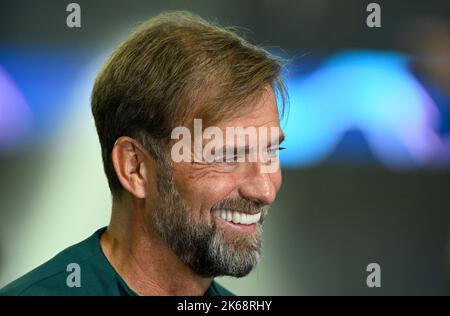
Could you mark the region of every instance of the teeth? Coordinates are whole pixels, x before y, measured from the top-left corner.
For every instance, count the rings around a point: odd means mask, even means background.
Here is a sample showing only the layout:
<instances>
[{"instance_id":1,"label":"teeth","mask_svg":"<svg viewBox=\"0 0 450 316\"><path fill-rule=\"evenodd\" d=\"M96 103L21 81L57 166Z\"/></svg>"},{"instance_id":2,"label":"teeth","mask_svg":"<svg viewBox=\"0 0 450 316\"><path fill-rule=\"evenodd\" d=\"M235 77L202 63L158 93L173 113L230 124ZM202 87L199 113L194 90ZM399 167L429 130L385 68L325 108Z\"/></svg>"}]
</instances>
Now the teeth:
<instances>
[{"instance_id":1,"label":"teeth","mask_svg":"<svg viewBox=\"0 0 450 316\"><path fill-rule=\"evenodd\" d=\"M230 210L219 210L214 212L214 215L223 219L227 221L232 222L236 224L243 224L248 225L253 224L259 222L261 215L261 213L253 214L252 215Z\"/></svg>"},{"instance_id":2,"label":"teeth","mask_svg":"<svg viewBox=\"0 0 450 316\"><path fill-rule=\"evenodd\" d=\"M243 224L248 224L247 215L248 214L241 213L240 223Z\"/></svg>"},{"instance_id":3,"label":"teeth","mask_svg":"<svg viewBox=\"0 0 450 316\"><path fill-rule=\"evenodd\" d=\"M231 212L233 213L232 216L233 214L232 218L232 222L236 223L237 224L241 223L240 222L240 217L241 219L240 213L236 212Z\"/></svg>"}]
</instances>

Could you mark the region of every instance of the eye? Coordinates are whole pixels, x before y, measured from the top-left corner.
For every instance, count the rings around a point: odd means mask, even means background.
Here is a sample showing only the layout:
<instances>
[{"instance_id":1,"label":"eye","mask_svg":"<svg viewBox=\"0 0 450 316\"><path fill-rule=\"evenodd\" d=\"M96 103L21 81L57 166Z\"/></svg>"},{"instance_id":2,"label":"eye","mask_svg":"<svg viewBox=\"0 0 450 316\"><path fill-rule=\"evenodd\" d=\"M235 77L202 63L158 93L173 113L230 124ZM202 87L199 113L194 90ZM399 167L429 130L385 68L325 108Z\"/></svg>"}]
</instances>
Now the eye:
<instances>
[{"instance_id":1,"label":"eye","mask_svg":"<svg viewBox=\"0 0 450 316\"><path fill-rule=\"evenodd\" d=\"M225 160L224 158L223 163L232 164L237 162L237 156L234 156L230 157L225 157Z\"/></svg>"},{"instance_id":2,"label":"eye","mask_svg":"<svg viewBox=\"0 0 450 316\"><path fill-rule=\"evenodd\" d=\"M230 157L225 157L225 158L224 162L228 164L235 164L239 162L245 162L246 154L244 153L238 153Z\"/></svg>"},{"instance_id":3,"label":"eye","mask_svg":"<svg viewBox=\"0 0 450 316\"><path fill-rule=\"evenodd\" d=\"M286 149L285 147L275 147L271 148L268 148L267 151L268 156L272 158L273 156L273 158L277 158L279 153L279 151Z\"/></svg>"},{"instance_id":4,"label":"eye","mask_svg":"<svg viewBox=\"0 0 450 316\"><path fill-rule=\"evenodd\" d=\"M229 156L223 155L225 156L216 157L214 163L220 165L231 165L237 163L237 156Z\"/></svg>"},{"instance_id":5,"label":"eye","mask_svg":"<svg viewBox=\"0 0 450 316\"><path fill-rule=\"evenodd\" d=\"M246 157L246 153L245 152L235 151L234 155L225 155L217 158L220 158L214 162L220 165L227 165L231 166L236 165L240 162L245 162Z\"/></svg>"}]
</instances>

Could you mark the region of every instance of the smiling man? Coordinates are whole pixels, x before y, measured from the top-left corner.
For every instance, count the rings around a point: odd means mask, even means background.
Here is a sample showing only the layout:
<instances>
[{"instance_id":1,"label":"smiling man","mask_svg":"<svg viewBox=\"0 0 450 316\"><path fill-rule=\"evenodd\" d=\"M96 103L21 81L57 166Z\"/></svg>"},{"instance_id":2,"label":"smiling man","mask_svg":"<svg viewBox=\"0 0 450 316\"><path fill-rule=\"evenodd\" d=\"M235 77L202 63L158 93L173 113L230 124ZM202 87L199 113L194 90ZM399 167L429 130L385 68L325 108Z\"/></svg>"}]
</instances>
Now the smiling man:
<instances>
[{"instance_id":1,"label":"smiling man","mask_svg":"<svg viewBox=\"0 0 450 316\"><path fill-rule=\"evenodd\" d=\"M218 276L243 277L249 273L260 260L262 224L281 184L281 174L277 158L280 143L284 137L280 125L276 94L285 95L280 75L281 62L265 51L249 44L232 32L184 12L168 12L149 20L117 48L98 75L92 94L92 110L99 137L105 171L113 199L112 214L109 226L101 229L85 241L68 248L46 263L4 288L1 294L14 295L232 295L213 280ZM216 133L203 134L181 150L174 150L180 138L174 137L174 130L181 127L193 132L196 120L201 120L205 131L213 129ZM214 139L217 146L207 152L213 157L198 156L198 144L203 155L207 139ZM66 268L73 263L79 270L75 276ZM226 133L230 128L243 131L230 136ZM188 159L173 157L177 152ZM256 159L249 159L257 151ZM227 135L224 139L216 135Z\"/></svg>"}]
</instances>

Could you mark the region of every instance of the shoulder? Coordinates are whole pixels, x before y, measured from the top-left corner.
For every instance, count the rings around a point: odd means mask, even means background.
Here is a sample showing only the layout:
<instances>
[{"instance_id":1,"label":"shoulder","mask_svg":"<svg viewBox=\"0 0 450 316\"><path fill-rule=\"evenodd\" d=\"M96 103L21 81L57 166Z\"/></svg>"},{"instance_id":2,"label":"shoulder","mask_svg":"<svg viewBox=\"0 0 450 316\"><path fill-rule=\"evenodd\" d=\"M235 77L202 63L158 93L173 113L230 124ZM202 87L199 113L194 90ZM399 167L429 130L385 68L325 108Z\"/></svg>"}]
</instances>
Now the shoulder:
<instances>
[{"instance_id":1,"label":"shoulder","mask_svg":"<svg viewBox=\"0 0 450 316\"><path fill-rule=\"evenodd\" d=\"M99 234L102 230L98 230L95 234L83 241L67 248L48 261L9 284L0 290L0 295L12 296L25 295L67 295L69 288L67 284L67 278L77 267L81 267L80 270L86 268L87 271L82 271L88 273L92 268L90 261L95 257L100 255L100 248L95 246Z\"/></svg>"}]
</instances>

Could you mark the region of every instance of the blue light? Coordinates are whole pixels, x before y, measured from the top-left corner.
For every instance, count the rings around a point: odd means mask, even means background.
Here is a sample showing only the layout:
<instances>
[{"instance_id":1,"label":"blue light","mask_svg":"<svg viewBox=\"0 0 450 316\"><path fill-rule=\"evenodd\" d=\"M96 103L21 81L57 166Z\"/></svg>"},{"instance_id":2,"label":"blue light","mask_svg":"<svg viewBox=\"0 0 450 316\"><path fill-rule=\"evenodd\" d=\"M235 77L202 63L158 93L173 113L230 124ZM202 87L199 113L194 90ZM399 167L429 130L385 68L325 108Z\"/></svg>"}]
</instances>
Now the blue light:
<instances>
[{"instance_id":1,"label":"blue light","mask_svg":"<svg viewBox=\"0 0 450 316\"><path fill-rule=\"evenodd\" d=\"M5 68L28 105L32 113L34 121L35 133L29 136L35 140L41 137L45 137L55 131L54 127L68 109L69 105L68 97L73 93L75 82L79 80L82 73L82 67L88 59L82 52L72 49L33 47L7 46L0 46L0 64Z\"/></svg>"},{"instance_id":2,"label":"blue light","mask_svg":"<svg viewBox=\"0 0 450 316\"><path fill-rule=\"evenodd\" d=\"M307 75L288 78L287 83L290 96L290 105L289 116L285 127L287 151L281 153L281 158L283 166L306 166L319 163L331 155L346 132L357 129L363 134L373 154L381 163L394 168L410 167L429 164L436 156L445 151L436 132L440 117L436 106L425 90L408 70L408 60L406 56L396 53L372 51L348 51L331 57L315 71Z\"/></svg>"}]
</instances>

